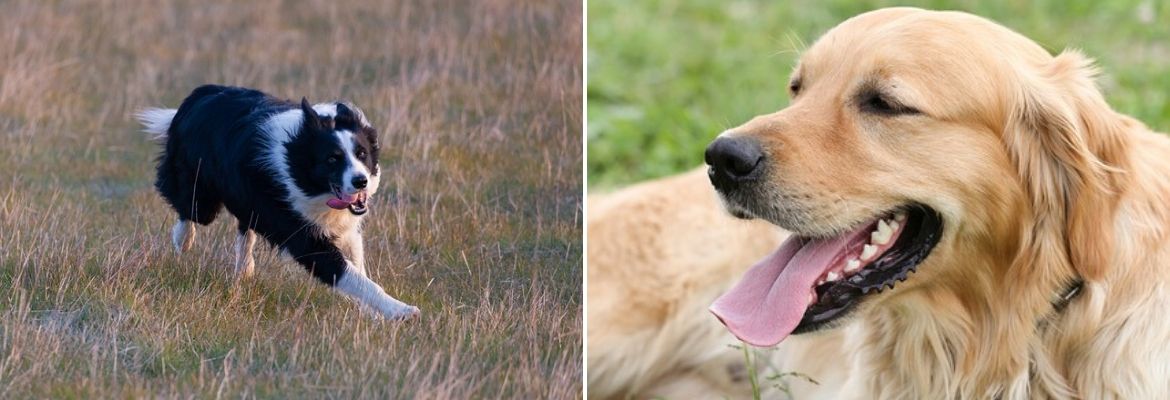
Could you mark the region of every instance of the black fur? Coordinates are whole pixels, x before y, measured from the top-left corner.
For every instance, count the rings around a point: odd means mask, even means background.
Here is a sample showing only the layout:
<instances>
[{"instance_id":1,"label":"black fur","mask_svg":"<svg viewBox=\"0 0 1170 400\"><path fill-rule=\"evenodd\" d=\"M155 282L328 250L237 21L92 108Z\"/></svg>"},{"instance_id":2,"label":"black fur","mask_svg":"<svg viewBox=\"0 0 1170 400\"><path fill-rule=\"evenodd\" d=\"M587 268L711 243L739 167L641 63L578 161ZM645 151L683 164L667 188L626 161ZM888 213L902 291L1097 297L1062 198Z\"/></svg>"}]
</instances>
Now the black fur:
<instances>
[{"instance_id":1,"label":"black fur","mask_svg":"<svg viewBox=\"0 0 1170 400\"><path fill-rule=\"evenodd\" d=\"M362 125L358 116L348 107L338 104L336 117L319 116L303 98L301 104L275 98L259 91L244 88L207 85L196 89L182 102L167 131L165 149L158 161L156 188L182 219L208 225L224 207L239 220L238 228L241 233L251 229L273 246L284 250L322 282L333 285L346 273L345 258L325 229L319 229L290 202L289 192L265 160L272 146L265 130L266 123L275 115L300 108L306 117L286 146L286 161L293 183L308 197L331 193L339 185L345 162L342 145L333 133L336 128L354 131L354 149L365 156L364 163L371 174L377 174L377 133L370 127Z\"/></svg>"}]
</instances>

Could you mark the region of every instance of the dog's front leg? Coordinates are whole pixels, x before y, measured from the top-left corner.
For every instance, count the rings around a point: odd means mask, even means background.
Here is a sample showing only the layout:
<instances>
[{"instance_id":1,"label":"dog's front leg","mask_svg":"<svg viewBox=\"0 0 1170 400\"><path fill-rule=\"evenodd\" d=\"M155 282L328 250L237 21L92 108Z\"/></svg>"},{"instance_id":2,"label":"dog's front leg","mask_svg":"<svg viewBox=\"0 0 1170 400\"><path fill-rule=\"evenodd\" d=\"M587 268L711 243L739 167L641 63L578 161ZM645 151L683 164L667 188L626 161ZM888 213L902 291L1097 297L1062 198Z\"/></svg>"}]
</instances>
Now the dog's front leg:
<instances>
[{"instance_id":1,"label":"dog's front leg","mask_svg":"<svg viewBox=\"0 0 1170 400\"><path fill-rule=\"evenodd\" d=\"M290 236L281 246L291 256L316 278L363 305L375 311L382 317L389 319L405 319L419 314L418 308L402 302L387 294L382 287L368 278L343 252L335 243L308 230L300 230Z\"/></svg>"},{"instance_id":2,"label":"dog's front leg","mask_svg":"<svg viewBox=\"0 0 1170 400\"><path fill-rule=\"evenodd\" d=\"M346 261L347 269L334 286L337 290L345 294L377 312L383 317L390 319L404 319L416 316L419 312L418 308L402 302L387 294L384 289L356 269L353 263Z\"/></svg>"},{"instance_id":3,"label":"dog's front leg","mask_svg":"<svg viewBox=\"0 0 1170 400\"><path fill-rule=\"evenodd\" d=\"M360 231L356 229L338 238L337 245L346 259L351 261L353 268L362 275L368 276L365 266L364 257L364 249L363 240Z\"/></svg>"}]
</instances>

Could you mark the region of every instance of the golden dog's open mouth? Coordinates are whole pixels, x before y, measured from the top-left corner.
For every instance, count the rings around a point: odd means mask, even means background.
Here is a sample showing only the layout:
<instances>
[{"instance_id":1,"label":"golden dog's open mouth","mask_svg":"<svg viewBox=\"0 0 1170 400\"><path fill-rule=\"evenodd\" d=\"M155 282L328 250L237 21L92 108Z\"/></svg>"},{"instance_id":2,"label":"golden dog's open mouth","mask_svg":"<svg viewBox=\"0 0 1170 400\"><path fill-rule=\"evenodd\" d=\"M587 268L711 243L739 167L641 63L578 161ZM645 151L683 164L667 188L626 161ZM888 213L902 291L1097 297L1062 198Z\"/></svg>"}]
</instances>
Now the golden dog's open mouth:
<instances>
[{"instance_id":1,"label":"golden dog's open mouth","mask_svg":"<svg viewBox=\"0 0 1170 400\"><path fill-rule=\"evenodd\" d=\"M845 315L866 295L893 287L896 281L904 281L929 254L941 236L942 220L938 213L922 204L900 209L866 223L851 231L829 238L809 238L794 235L783 243L778 250L751 268L735 287L715 301L710 309L740 340L756 346L774 346L791 334L815 330Z\"/></svg>"}]
</instances>

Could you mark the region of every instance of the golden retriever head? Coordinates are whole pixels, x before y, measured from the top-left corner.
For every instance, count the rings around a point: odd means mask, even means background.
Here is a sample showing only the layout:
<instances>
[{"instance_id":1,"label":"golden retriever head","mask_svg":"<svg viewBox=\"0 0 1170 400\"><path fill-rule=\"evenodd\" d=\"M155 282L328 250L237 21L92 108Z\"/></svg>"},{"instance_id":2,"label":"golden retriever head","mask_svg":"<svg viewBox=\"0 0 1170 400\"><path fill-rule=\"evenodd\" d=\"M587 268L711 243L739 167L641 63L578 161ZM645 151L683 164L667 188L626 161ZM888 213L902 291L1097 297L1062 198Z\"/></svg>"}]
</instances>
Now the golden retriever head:
<instances>
[{"instance_id":1,"label":"golden retriever head","mask_svg":"<svg viewBox=\"0 0 1170 400\"><path fill-rule=\"evenodd\" d=\"M975 307L996 309L997 293L1008 295L1031 313L1042 313L1059 288L1078 277L1088 279L1099 275L1111 242L1101 227L1110 218L1121 145L1115 118L1093 84L1090 63L1074 51L1054 57L1032 41L990 21L964 13L892 8L859 15L832 29L803 54L790 79L791 105L722 133L706 150L710 178L730 212L739 217L764 219L795 233L777 252L751 269L739 285L713 305L712 310L739 338L756 345L773 345L788 335L827 326L860 306L890 303L909 293L946 290Z\"/></svg>"}]
</instances>

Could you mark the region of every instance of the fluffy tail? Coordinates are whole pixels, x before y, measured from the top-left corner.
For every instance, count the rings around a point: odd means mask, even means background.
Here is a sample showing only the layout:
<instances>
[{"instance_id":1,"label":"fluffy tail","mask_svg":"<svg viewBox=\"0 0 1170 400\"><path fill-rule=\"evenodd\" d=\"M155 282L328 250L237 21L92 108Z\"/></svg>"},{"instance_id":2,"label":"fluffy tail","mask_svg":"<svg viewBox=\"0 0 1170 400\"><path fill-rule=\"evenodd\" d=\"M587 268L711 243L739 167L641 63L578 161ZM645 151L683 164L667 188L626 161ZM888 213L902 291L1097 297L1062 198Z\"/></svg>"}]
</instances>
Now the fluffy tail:
<instances>
[{"instance_id":1,"label":"fluffy tail","mask_svg":"<svg viewBox=\"0 0 1170 400\"><path fill-rule=\"evenodd\" d=\"M134 115L144 127L143 131L153 135L153 139L158 140L166 139L168 131L173 119L177 113L177 109L145 108Z\"/></svg>"}]
</instances>

